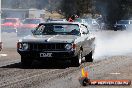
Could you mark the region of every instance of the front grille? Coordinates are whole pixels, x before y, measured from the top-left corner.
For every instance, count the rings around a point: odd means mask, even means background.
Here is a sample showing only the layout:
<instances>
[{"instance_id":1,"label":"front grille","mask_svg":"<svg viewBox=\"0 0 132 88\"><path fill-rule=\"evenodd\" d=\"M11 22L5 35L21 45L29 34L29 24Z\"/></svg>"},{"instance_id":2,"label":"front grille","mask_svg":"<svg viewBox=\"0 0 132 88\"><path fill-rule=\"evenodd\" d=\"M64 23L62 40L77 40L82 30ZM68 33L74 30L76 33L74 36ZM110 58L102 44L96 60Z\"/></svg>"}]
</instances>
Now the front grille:
<instances>
[{"instance_id":1,"label":"front grille","mask_svg":"<svg viewBox=\"0 0 132 88\"><path fill-rule=\"evenodd\" d=\"M53 43L48 43L42 44L44 43L41 43L37 44L30 44L30 50L37 51L60 51L65 50L64 46L65 48L65 44L63 43L59 43L51 44Z\"/></svg>"}]
</instances>

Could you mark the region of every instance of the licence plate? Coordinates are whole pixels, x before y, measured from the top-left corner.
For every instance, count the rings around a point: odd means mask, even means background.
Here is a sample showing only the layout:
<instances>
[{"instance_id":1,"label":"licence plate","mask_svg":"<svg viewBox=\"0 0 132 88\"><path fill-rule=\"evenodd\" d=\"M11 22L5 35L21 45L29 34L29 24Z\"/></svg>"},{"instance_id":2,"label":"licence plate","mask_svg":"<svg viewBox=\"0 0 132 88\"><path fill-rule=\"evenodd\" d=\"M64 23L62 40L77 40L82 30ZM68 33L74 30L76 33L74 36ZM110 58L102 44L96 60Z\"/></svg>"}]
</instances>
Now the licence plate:
<instances>
[{"instance_id":1,"label":"licence plate","mask_svg":"<svg viewBox=\"0 0 132 88\"><path fill-rule=\"evenodd\" d=\"M52 53L40 53L40 57L52 57Z\"/></svg>"}]
</instances>

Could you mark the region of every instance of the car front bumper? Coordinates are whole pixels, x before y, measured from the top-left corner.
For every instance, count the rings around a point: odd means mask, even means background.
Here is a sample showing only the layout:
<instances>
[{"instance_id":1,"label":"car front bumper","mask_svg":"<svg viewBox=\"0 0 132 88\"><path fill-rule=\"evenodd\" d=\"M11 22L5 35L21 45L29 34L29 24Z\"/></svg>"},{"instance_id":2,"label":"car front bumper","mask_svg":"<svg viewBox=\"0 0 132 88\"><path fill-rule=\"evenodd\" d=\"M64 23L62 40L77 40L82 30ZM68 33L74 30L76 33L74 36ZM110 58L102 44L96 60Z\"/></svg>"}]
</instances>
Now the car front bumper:
<instances>
[{"instance_id":1,"label":"car front bumper","mask_svg":"<svg viewBox=\"0 0 132 88\"><path fill-rule=\"evenodd\" d=\"M18 53L22 56L26 56L31 58L29 59L41 59L48 58L46 59L50 58L61 59L70 59L74 57L75 57L75 52L73 51L42 51L44 52L38 51L19 51L18 49ZM49 57L47 56L43 57L39 54L49 54L50 52L51 56ZM51 55L51 53L52 53L52 54Z\"/></svg>"}]
</instances>

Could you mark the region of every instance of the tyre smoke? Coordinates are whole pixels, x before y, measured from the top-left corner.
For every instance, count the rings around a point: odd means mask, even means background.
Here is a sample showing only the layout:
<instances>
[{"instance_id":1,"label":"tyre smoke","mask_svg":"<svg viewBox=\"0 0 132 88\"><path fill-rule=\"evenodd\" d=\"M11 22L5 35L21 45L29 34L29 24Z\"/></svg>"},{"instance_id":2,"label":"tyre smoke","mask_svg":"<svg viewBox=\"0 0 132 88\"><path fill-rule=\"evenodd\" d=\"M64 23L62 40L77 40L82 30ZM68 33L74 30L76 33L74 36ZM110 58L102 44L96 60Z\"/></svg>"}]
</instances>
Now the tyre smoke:
<instances>
[{"instance_id":1,"label":"tyre smoke","mask_svg":"<svg viewBox=\"0 0 132 88\"><path fill-rule=\"evenodd\" d=\"M97 59L104 57L113 56L124 55L122 56L127 55L131 53L132 53L132 41L131 43L132 37L132 26L130 26L127 30L123 31L105 31L104 33L102 32L98 33L96 37L97 37L96 42L96 46L95 51L94 58Z\"/></svg>"}]
</instances>

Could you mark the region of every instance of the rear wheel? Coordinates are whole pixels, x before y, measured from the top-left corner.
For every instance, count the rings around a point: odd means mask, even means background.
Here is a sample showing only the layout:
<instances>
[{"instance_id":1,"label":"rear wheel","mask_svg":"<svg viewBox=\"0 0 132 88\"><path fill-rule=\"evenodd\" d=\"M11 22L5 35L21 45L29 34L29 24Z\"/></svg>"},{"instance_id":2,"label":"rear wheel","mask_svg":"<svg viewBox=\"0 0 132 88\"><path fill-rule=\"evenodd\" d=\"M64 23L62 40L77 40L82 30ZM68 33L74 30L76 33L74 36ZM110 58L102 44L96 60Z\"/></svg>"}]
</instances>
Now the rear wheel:
<instances>
[{"instance_id":1,"label":"rear wheel","mask_svg":"<svg viewBox=\"0 0 132 88\"><path fill-rule=\"evenodd\" d=\"M23 67L26 67L31 66L31 65L33 61L33 60L30 59L30 57L22 56L21 57L21 63Z\"/></svg>"},{"instance_id":2,"label":"rear wheel","mask_svg":"<svg viewBox=\"0 0 132 88\"><path fill-rule=\"evenodd\" d=\"M78 55L73 59L72 60L72 64L75 66L80 66L82 63L82 51L79 51Z\"/></svg>"},{"instance_id":3,"label":"rear wheel","mask_svg":"<svg viewBox=\"0 0 132 88\"><path fill-rule=\"evenodd\" d=\"M93 51L92 51L87 55L85 57L86 62L93 62Z\"/></svg>"}]
</instances>

